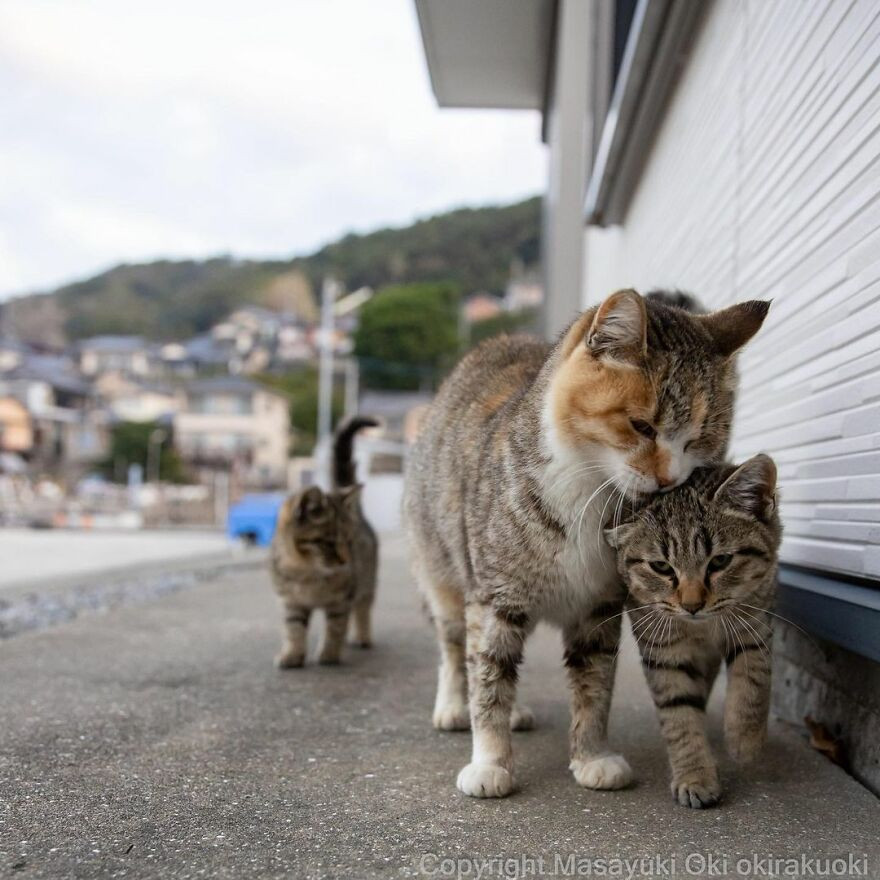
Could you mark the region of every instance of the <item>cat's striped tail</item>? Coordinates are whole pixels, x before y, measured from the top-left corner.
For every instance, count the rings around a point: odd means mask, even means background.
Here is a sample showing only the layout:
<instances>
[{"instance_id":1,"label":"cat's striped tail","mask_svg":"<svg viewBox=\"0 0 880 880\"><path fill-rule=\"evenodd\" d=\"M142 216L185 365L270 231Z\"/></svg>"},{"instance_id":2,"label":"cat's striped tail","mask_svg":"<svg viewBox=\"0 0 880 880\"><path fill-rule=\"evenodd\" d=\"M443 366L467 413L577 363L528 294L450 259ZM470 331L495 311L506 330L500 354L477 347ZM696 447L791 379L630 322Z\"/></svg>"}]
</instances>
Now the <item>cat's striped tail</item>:
<instances>
[{"instance_id":1,"label":"cat's striped tail","mask_svg":"<svg viewBox=\"0 0 880 880\"><path fill-rule=\"evenodd\" d=\"M354 437L361 430L368 427L376 427L380 424L376 419L366 416L354 416L339 426L334 436L333 449L333 482L334 488L343 488L355 485L356 481L356 475L353 454Z\"/></svg>"}]
</instances>

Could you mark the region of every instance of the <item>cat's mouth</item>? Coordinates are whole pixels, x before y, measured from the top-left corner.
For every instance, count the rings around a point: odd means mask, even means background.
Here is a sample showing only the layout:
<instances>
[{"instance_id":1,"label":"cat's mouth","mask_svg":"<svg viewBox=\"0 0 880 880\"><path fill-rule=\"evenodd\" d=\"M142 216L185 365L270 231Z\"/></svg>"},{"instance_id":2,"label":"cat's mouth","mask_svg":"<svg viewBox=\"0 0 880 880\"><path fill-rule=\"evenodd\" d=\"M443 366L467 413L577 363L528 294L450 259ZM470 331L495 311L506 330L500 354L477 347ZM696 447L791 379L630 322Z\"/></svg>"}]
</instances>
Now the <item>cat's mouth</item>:
<instances>
[{"instance_id":1,"label":"cat's mouth","mask_svg":"<svg viewBox=\"0 0 880 880\"><path fill-rule=\"evenodd\" d=\"M690 612L684 609L679 608L673 613L678 620L688 623L702 623L711 620L715 615L712 609L705 608L695 612Z\"/></svg>"}]
</instances>

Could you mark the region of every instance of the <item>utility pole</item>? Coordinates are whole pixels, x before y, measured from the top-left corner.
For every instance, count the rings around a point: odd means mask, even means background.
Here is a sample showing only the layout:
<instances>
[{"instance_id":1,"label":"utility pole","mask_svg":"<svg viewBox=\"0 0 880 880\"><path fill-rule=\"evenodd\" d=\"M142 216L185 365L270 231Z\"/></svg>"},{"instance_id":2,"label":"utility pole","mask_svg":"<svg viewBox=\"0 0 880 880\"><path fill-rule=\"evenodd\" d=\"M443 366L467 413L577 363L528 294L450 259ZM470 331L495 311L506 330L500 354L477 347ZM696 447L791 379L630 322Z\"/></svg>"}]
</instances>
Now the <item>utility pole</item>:
<instances>
[{"instance_id":1,"label":"utility pole","mask_svg":"<svg viewBox=\"0 0 880 880\"><path fill-rule=\"evenodd\" d=\"M352 355L345 363L345 405L344 409L346 418L350 418L357 414L358 408L359 386L359 367L357 359Z\"/></svg>"},{"instance_id":2,"label":"utility pole","mask_svg":"<svg viewBox=\"0 0 880 880\"><path fill-rule=\"evenodd\" d=\"M328 276L323 280L321 303L320 359L319 378L319 394L317 454L322 470L326 470L324 477L329 477L330 449L330 439L332 428L334 306L338 296L340 286L336 280Z\"/></svg>"},{"instance_id":3,"label":"utility pole","mask_svg":"<svg viewBox=\"0 0 880 880\"><path fill-rule=\"evenodd\" d=\"M156 428L149 434L147 448L146 477L147 482L158 482L160 477L161 451L161 445L167 437L166 431L160 428Z\"/></svg>"}]
</instances>

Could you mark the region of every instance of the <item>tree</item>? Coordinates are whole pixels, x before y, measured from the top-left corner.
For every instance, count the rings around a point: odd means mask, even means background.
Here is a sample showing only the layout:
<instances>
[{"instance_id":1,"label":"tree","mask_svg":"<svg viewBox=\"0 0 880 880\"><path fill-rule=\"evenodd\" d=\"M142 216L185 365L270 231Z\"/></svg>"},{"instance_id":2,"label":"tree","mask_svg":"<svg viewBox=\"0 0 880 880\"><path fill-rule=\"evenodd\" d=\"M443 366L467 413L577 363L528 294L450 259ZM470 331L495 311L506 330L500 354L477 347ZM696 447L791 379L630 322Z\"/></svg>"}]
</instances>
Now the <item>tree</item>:
<instances>
[{"instance_id":1,"label":"tree","mask_svg":"<svg viewBox=\"0 0 880 880\"><path fill-rule=\"evenodd\" d=\"M130 464L140 464L146 478L150 479L153 475L147 473L149 450L152 435L155 446L151 454L155 455L157 446L159 453L159 479L171 482L183 482L185 478L182 462L173 447L171 430L169 426L162 425L157 422L121 422L113 426L111 433L109 454L101 466L101 470L112 479L125 480Z\"/></svg>"},{"instance_id":2,"label":"tree","mask_svg":"<svg viewBox=\"0 0 880 880\"><path fill-rule=\"evenodd\" d=\"M471 348L486 339L500 334L535 333L538 317L537 309L527 309L516 312L503 312L495 316L475 322L470 326L468 342Z\"/></svg>"},{"instance_id":3,"label":"tree","mask_svg":"<svg viewBox=\"0 0 880 880\"><path fill-rule=\"evenodd\" d=\"M364 383L370 387L393 389L413 389L434 387L460 352L459 323L460 296L457 286L447 281L393 286L382 289L361 308L359 325L354 336L354 352L361 364Z\"/></svg>"}]
</instances>

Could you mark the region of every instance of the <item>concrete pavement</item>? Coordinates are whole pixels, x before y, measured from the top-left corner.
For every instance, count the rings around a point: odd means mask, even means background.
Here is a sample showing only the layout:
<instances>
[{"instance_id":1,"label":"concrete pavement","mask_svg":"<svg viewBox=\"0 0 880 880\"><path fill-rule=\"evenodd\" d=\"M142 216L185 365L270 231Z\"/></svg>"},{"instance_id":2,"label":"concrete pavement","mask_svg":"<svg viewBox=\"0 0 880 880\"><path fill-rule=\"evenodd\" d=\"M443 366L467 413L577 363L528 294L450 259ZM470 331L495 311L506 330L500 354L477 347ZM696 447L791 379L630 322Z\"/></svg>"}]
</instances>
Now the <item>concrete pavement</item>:
<instances>
[{"instance_id":1,"label":"concrete pavement","mask_svg":"<svg viewBox=\"0 0 880 880\"><path fill-rule=\"evenodd\" d=\"M880 877L880 804L869 792L810 748L800 734L774 726L765 766L743 775L724 762L725 799L719 808L693 812L673 804L668 790L665 754L640 670L630 651L623 656L613 716L613 738L638 773L638 785L624 792L591 792L576 787L566 767L567 704L557 636L541 629L529 644L521 692L538 717L539 730L515 735L520 792L501 802L463 798L454 788L455 773L468 760L469 735L436 733L429 727L436 660L432 631L422 617L407 571L403 541L396 537L385 540L375 650L349 652L345 667L277 671L271 661L279 645L279 614L265 574L236 571L146 604L124 607L0 642L0 874L25 878L162 877L476 877L586 876L602 872L596 858L656 859L631 866L634 876L767 876L765 857L854 858L858 870L867 856L867 876ZM472 862L504 854L518 862ZM707 854L728 858L725 863L707 864Z\"/></svg>"},{"instance_id":2,"label":"concrete pavement","mask_svg":"<svg viewBox=\"0 0 880 880\"><path fill-rule=\"evenodd\" d=\"M231 544L222 531L166 530L108 532L103 531L0 529L0 559L4 560L0 572L0 596L5 589L23 586L48 579L90 576L125 567L191 559L213 555L231 554Z\"/></svg>"}]
</instances>

